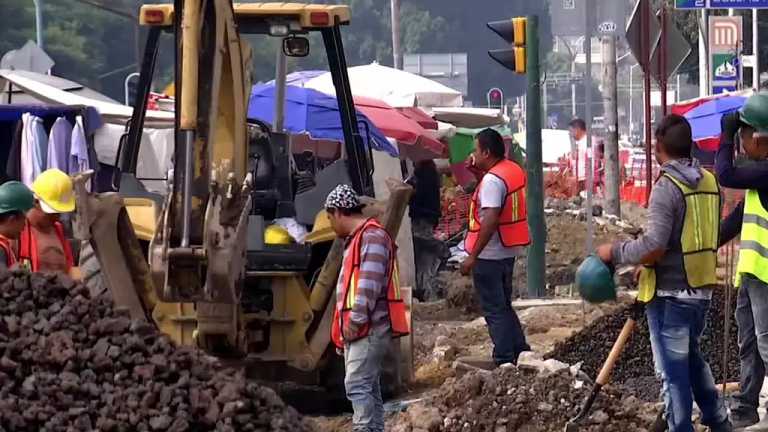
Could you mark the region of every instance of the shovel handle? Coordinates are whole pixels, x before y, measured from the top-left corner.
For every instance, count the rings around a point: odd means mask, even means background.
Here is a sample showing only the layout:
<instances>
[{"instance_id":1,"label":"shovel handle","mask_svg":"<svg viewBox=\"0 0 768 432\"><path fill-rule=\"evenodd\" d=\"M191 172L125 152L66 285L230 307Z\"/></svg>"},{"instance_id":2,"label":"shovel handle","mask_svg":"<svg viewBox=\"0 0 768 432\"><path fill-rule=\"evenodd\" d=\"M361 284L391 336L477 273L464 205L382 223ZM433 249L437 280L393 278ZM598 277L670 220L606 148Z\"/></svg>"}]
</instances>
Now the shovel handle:
<instances>
[{"instance_id":1,"label":"shovel handle","mask_svg":"<svg viewBox=\"0 0 768 432\"><path fill-rule=\"evenodd\" d=\"M628 318L623 327L618 337L614 343L610 352L596 380L596 384L603 387L608 381L612 371L626 343L634 329L636 322L634 318Z\"/></svg>"}]
</instances>

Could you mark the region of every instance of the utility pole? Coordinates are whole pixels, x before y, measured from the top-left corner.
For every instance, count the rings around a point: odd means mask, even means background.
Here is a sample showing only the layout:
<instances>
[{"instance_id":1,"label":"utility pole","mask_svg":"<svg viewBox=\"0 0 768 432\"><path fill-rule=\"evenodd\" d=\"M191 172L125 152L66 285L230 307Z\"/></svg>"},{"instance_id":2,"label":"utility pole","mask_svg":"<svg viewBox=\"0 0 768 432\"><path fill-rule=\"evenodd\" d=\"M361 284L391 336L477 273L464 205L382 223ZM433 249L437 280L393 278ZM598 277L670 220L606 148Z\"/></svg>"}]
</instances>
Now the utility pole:
<instances>
[{"instance_id":1,"label":"utility pole","mask_svg":"<svg viewBox=\"0 0 768 432\"><path fill-rule=\"evenodd\" d=\"M544 196L542 158L541 82L539 51L538 16L532 15L527 17L526 36L527 89L526 96L527 101L526 106L527 179L528 183L527 194L527 214L532 242L528 253L528 294L536 297L544 297L546 267L545 262L545 250L546 228L544 214Z\"/></svg>"},{"instance_id":2,"label":"utility pole","mask_svg":"<svg viewBox=\"0 0 768 432\"><path fill-rule=\"evenodd\" d=\"M391 0L391 20L392 34L393 62L395 69L401 70L403 67L403 59L401 50L400 35L400 0Z\"/></svg>"},{"instance_id":3,"label":"utility pole","mask_svg":"<svg viewBox=\"0 0 768 432\"><path fill-rule=\"evenodd\" d=\"M585 116L585 120L587 128L586 145L587 147L585 156L586 168L586 201L585 212L587 225L586 250L587 255L593 253L593 238L594 234L593 217L593 193L594 181L593 176L592 127L593 118L592 109L592 24L591 16L595 13L593 8L594 2L591 0L586 0L587 13L586 24L586 33L584 41L584 50L586 58L585 82L585 101L586 105Z\"/></svg>"},{"instance_id":4,"label":"utility pole","mask_svg":"<svg viewBox=\"0 0 768 432\"><path fill-rule=\"evenodd\" d=\"M698 49L699 53L699 97L706 97L709 93L709 69L707 36L708 30L708 25L707 10L703 8L700 12Z\"/></svg>"},{"instance_id":5,"label":"utility pole","mask_svg":"<svg viewBox=\"0 0 768 432\"><path fill-rule=\"evenodd\" d=\"M752 69L753 75L753 88L758 92L760 88L760 79L759 56L759 40L758 9L752 9L752 44L753 50L754 64Z\"/></svg>"},{"instance_id":6,"label":"utility pole","mask_svg":"<svg viewBox=\"0 0 768 432\"><path fill-rule=\"evenodd\" d=\"M620 217L619 175L618 144L617 68L616 51L616 35L604 36L602 41L603 81L603 98L604 104L606 132L604 162L605 160L605 205L607 213Z\"/></svg>"},{"instance_id":7,"label":"utility pole","mask_svg":"<svg viewBox=\"0 0 768 432\"><path fill-rule=\"evenodd\" d=\"M43 0L34 0L35 11L36 25L36 42L38 46L41 50L44 49L44 36L43 34L44 30L43 15L42 11L43 7Z\"/></svg>"}]
</instances>

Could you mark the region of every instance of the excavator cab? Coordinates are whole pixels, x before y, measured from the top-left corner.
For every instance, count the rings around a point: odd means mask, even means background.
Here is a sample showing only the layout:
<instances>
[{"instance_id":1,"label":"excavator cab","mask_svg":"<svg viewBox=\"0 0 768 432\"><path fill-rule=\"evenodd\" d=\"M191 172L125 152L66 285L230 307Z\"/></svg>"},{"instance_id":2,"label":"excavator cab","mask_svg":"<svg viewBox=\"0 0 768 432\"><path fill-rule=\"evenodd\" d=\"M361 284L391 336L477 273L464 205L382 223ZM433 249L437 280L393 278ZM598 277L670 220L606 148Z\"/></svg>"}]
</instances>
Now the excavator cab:
<instances>
[{"instance_id":1,"label":"excavator cab","mask_svg":"<svg viewBox=\"0 0 768 432\"><path fill-rule=\"evenodd\" d=\"M233 3L229 0L176 0L171 4L142 5L139 20L149 29L132 118L120 143L112 192L94 194L86 191L87 174L74 178L78 211L74 228L77 237L90 242L104 282L117 307L128 309L134 319L148 319L179 344L194 344L216 356L245 356L259 364L260 376L269 379L288 377L295 381L318 383L333 364L329 332L334 304L332 300L343 248L329 230L321 205L328 192L339 183L350 183L359 194L373 197L373 158L360 133L349 83L340 29L351 20L348 6L289 3ZM290 137L256 121L247 121L252 52L242 35L253 34L280 38L284 55L291 57L306 56L314 33L320 35L334 84L343 127L343 157L320 168L310 155L292 155ZM158 54L163 33L174 36L175 146L165 194L151 194L143 188L136 174L150 91L158 71ZM408 186L394 192L384 213L395 236L411 193ZM293 241L274 221L287 218L315 227L304 245Z\"/></svg>"}]
</instances>

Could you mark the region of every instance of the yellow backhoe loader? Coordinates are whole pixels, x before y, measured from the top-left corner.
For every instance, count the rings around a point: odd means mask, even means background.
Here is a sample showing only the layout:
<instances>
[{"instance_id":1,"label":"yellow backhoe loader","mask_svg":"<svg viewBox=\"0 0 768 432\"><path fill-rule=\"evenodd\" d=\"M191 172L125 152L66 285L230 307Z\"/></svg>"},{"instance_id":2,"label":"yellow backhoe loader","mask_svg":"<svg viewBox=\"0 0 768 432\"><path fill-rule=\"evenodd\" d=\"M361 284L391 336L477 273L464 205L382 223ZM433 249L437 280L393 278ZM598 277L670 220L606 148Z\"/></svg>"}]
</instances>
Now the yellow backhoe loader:
<instances>
[{"instance_id":1,"label":"yellow backhoe loader","mask_svg":"<svg viewBox=\"0 0 768 432\"><path fill-rule=\"evenodd\" d=\"M77 215L74 228L77 237L90 242L82 268L101 271L100 278L117 306L129 310L133 318L150 320L179 344L196 345L210 354L247 359L253 366L249 370L264 379L333 387L341 385L339 360L329 341L334 291L343 246L329 228L321 207L325 195L339 183L349 183L361 194L373 197L373 158L360 133L351 94L340 29L351 21L348 6L287 3L234 3L229 0L177 0L171 4L143 5L139 20L149 28L133 115L119 146L112 192L90 193L85 189L89 174L76 177ZM336 91L344 132L343 157L299 169L288 135L271 131L268 126L246 120L250 83L251 51L241 34L254 34L281 38L285 56L305 56L310 48L307 33L320 33ZM175 42L175 148L165 194L149 193L135 177L150 90L156 71L161 34L171 34ZM378 211L388 230L396 235L411 192L407 185L393 181L389 201L368 207ZM382 383L391 390L410 374L408 340L392 342L403 360L387 362L393 366ZM304 244L294 242L272 221L289 217L314 228Z\"/></svg>"}]
</instances>

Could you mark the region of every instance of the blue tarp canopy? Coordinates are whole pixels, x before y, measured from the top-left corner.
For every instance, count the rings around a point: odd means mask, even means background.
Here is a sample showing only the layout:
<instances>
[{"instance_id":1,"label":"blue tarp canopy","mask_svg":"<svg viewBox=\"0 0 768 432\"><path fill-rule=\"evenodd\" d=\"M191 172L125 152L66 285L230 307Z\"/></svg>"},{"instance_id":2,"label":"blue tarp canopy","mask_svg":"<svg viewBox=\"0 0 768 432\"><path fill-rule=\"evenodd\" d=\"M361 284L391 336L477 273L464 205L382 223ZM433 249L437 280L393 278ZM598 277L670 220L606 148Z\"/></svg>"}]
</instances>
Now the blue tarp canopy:
<instances>
[{"instance_id":1,"label":"blue tarp canopy","mask_svg":"<svg viewBox=\"0 0 768 432\"><path fill-rule=\"evenodd\" d=\"M315 90L293 86L286 86L284 125L285 129L292 133L306 133L316 139L324 139L343 142L344 137L338 104L335 98ZM260 120L269 124L273 124L275 89L274 85L264 84L253 87L249 102L248 113L248 118ZM385 136L367 117L357 110L357 120L364 139L368 133L371 138L371 143L365 143L371 146L374 150L383 151L394 157L399 155L397 147L388 141Z\"/></svg>"},{"instance_id":2,"label":"blue tarp canopy","mask_svg":"<svg viewBox=\"0 0 768 432\"><path fill-rule=\"evenodd\" d=\"M726 114L737 111L743 106L747 98L744 96L724 96L709 101L689 111L684 115L691 125L694 141L717 137L721 134L721 117Z\"/></svg>"}]
</instances>

